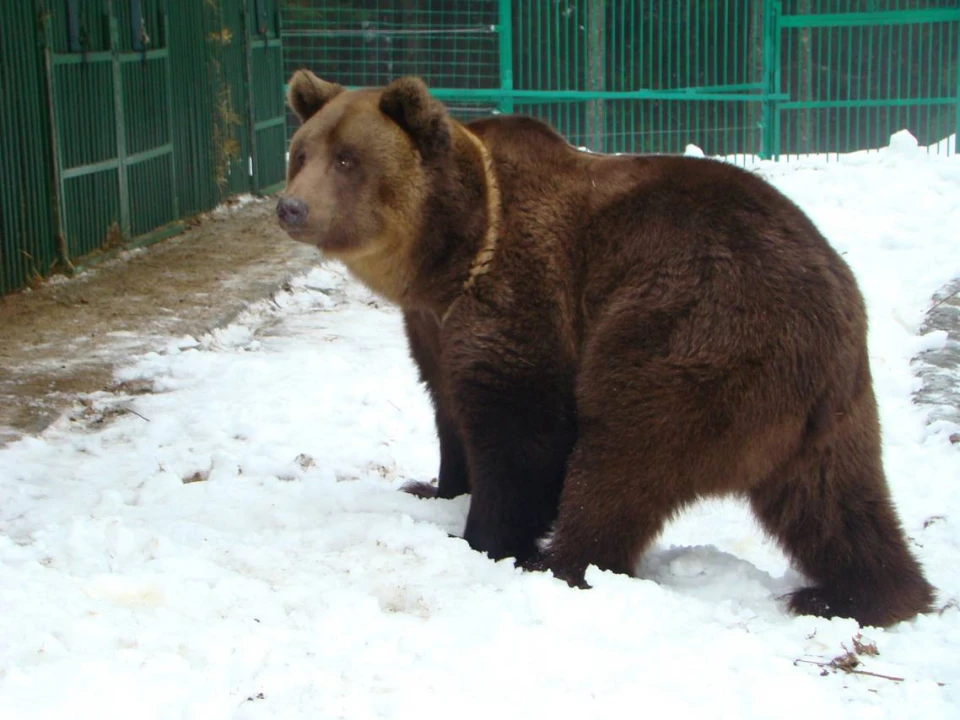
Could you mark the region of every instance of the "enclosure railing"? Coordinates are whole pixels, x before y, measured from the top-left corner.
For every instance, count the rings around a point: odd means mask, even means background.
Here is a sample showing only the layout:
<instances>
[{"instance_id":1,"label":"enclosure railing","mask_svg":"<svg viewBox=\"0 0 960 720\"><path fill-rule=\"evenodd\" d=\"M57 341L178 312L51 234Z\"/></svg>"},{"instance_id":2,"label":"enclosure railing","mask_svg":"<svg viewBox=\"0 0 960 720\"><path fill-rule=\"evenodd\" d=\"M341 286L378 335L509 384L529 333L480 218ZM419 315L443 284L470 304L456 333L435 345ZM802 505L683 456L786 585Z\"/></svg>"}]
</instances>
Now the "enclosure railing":
<instances>
[{"instance_id":1,"label":"enclosure railing","mask_svg":"<svg viewBox=\"0 0 960 720\"><path fill-rule=\"evenodd\" d=\"M0 36L0 295L108 250L154 239L182 227L179 219L210 208L234 193L278 188L285 173L285 144L296 124L283 102L283 80L302 65L348 86L382 85L401 75L420 75L463 121L493 113L518 112L546 118L576 145L607 152L681 152L691 142L711 156L776 158L805 153L839 153L884 146L893 132L906 128L935 152L958 152L960 0L478 0L31 0L5 4Z\"/></svg>"},{"instance_id":2,"label":"enclosure railing","mask_svg":"<svg viewBox=\"0 0 960 720\"><path fill-rule=\"evenodd\" d=\"M3 4L0 21L0 296L60 268L69 270L123 247L149 242L184 228L183 218L210 209L234 193L266 191L284 182L286 140L279 0L19 0Z\"/></svg>"},{"instance_id":3,"label":"enclosure railing","mask_svg":"<svg viewBox=\"0 0 960 720\"><path fill-rule=\"evenodd\" d=\"M642 3L620 0L421 2L410 0L311 3L300 0L284 0L285 75L302 66L348 86L380 85L404 74L421 75L462 120L497 112L523 112L548 119L575 144L612 152L679 152L693 142L710 155L780 157L801 153L839 153L884 146L892 133L905 128L939 152L957 152L956 140L935 144L958 133L958 45L960 41L960 4L955 0L657 0ZM288 115L288 135L297 124Z\"/></svg>"}]
</instances>

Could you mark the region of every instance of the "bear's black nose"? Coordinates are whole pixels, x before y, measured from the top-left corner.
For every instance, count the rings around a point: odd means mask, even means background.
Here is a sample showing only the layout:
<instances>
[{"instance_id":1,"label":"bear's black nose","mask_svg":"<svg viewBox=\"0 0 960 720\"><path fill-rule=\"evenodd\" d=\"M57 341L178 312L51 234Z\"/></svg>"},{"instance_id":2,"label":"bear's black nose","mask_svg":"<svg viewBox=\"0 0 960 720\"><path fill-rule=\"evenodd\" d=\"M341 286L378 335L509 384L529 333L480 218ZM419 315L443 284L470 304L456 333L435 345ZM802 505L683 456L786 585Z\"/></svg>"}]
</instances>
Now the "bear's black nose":
<instances>
[{"instance_id":1,"label":"bear's black nose","mask_svg":"<svg viewBox=\"0 0 960 720\"><path fill-rule=\"evenodd\" d=\"M300 227L305 223L308 213L308 209L305 202L297 198L285 197L281 197L278 202L277 207L277 215L282 225L292 228Z\"/></svg>"}]
</instances>

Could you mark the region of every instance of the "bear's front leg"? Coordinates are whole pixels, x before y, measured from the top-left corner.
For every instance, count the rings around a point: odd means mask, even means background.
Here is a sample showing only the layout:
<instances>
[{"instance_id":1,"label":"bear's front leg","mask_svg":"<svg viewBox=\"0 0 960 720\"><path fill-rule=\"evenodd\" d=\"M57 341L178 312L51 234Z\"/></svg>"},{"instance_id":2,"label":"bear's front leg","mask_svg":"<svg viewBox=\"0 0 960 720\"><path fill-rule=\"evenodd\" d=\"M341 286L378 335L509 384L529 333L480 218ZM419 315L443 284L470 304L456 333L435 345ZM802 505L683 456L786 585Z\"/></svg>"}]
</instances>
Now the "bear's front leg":
<instances>
[{"instance_id":1,"label":"bear's front leg","mask_svg":"<svg viewBox=\"0 0 960 720\"><path fill-rule=\"evenodd\" d=\"M436 485L427 482L413 481L404 485L403 490L423 498L453 498L470 491L464 447L455 424L448 409L449 403L440 364L439 324L435 316L427 312L404 311L404 320L411 356L418 367L421 381L425 383L435 411L435 424L440 450L440 466Z\"/></svg>"},{"instance_id":2,"label":"bear's front leg","mask_svg":"<svg viewBox=\"0 0 960 720\"><path fill-rule=\"evenodd\" d=\"M412 481L405 484L402 489L406 492L422 498L437 498L450 499L470 492L468 472L463 444L456 429L439 400L435 400L436 408L435 415L436 429L439 441L440 459L439 471L436 485L421 481Z\"/></svg>"},{"instance_id":3,"label":"bear's front leg","mask_svg":"<svg viewBox=\"0 0 960 720\"><path fill-rule=\"evenodd\" d=\"M526 385L506 388L501 385L479 393L477 384L459 396L465 400L460 407L472 493L464 537L473 549L485 552L495 560L513 556L521 565L537 557L537 540L547 533L556 516L567 460L576 438L575 418L556 388L543 388L541 378Z\"/></svg>"}]
</instances>

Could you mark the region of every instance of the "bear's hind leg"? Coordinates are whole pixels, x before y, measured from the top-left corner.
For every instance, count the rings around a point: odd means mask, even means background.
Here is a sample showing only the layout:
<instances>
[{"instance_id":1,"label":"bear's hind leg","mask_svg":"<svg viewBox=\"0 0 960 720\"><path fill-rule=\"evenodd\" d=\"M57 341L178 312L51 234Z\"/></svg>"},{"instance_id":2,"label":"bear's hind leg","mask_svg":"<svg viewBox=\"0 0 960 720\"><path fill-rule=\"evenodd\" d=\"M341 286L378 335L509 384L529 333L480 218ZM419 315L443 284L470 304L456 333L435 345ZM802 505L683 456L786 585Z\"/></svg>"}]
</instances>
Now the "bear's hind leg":
<instances>
[{"instance_id":1,"label":"bear's hind leg","mask_svg":"<svg viewBox=\"0 0 960 720\"><path fill-rule=\"evenodd\" d=\"M604 570L631 575L643 552L654 540L673 513L680 509L688 498L677 496L683 491L679 485L661 481L662 466L637 464L635 455L628 451L632 438L617 442L607 430L588 431L582 433L571 456L561 496L558 518L541 559L532 569L548 569L572 586L587 587L584 577L587 567L592 564ZM638 481L638 476L651 478L648 482Z\"/></svg>"},{"instance_id":2,"label":"bear's hind leg","mask_svg":"<svg viewBox=\"0 0 960 720\"><path fill-rule=\"evenodd\" d=\"M788 605L795 613L832 617L852 617L863 625L888 626L929 610L935 593L909 549L883 475L875 407L869 394L864 394L857 407L839 417L829 437L809 441L790 465L756 486L749 494L752 511L815 585L793 592Z\"/></svg>"}]
</instances>

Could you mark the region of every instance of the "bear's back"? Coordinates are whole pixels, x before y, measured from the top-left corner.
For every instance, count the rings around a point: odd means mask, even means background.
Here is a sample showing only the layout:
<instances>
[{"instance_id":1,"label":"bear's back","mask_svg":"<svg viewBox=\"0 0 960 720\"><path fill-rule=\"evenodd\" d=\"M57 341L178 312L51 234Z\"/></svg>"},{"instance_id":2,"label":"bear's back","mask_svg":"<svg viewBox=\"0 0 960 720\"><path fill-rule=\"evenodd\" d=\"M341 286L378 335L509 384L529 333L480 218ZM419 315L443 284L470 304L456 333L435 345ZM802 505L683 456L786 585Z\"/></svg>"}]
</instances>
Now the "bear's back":
<instances>
[{"instance_id":1,"label":"bear's back","mask_svg":"<svg viewBox=\"0 0 960 720\"><path fill-rule=\"evenodd\" d=\"M797 380L806 385L840 357L855 372L866 327L865 309L851 270L810 220L791 200L754 173L717 160L667 155L605 155L580 151L543 123L526 117L499 117L470 125L490 148L502 187L504 219L496 269L491 275L513 288L512 296L535 308L540 306L528 298L548 297L571 319L575 346L580 346L591 334L589 327L611 309L627 304L645 308L651 317L662 317L663 351L695 359L705 350L728 355L732 364L750 358L770 358L775 345L778 364L795 362L801 346L825 348L821 356L803 361L810 366Z\"/></svg>"},{"instance_id":2,"label":"bear's back","mask_svg":"<svg viewBox=\"0 0 960 720\"><path fill-rule=\"evenodd\" d=\"M577 149L543 121L523 116L502 116L471 122L469 129L481 137L493 155L504 199L507 232L551 238L543 253L567 252L575 265L587 265L586 274L609 274L618 281L634 267L650 273L677 265L700 266L702 272L683 275L722 279L723 269L733 270L745 288L757 282L786 292L803 291L803 299L829 305L833 299L859 300L853 276L845 262L798 206L769 183L752 172L719 160L669 155L598 154Z\"/></svg>"}]
</instances>

